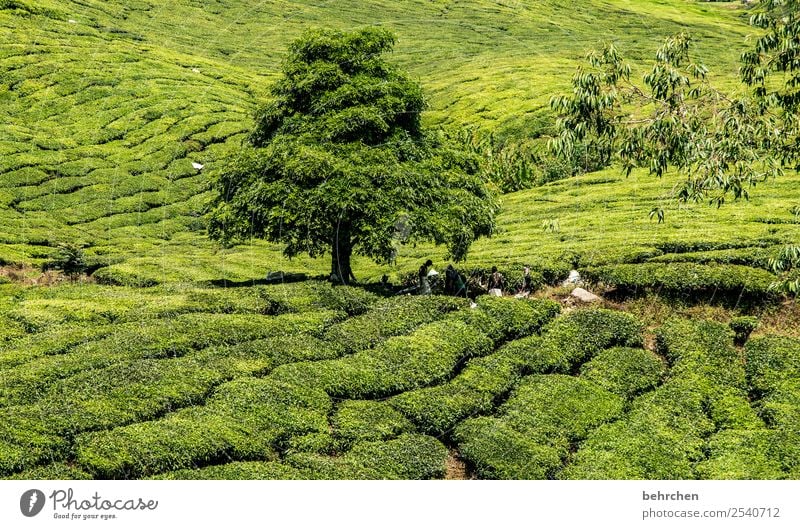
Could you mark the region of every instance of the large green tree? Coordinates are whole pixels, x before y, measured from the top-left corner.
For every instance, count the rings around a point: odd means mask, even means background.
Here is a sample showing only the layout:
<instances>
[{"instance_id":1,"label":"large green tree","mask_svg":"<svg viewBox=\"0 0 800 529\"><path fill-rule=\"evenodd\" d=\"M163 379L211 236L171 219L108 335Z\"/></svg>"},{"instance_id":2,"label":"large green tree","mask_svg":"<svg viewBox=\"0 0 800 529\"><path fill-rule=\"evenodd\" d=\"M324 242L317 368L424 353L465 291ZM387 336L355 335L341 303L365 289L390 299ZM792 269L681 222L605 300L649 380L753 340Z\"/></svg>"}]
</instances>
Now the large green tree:
<instances>
[{"instance_id":1,"label":"large green tree","mask_svg":"<svg viewBox=\"0 0 800 529\"><path fill-rule=\"evenodd\" d=\"M344 283L352 279L351 256L362 254L382 264L392 261L399 243L426 241L447 245L449 258L462 260L475 238L492 234L497 206L475 156L462 151L442 133L423 129L419 116L426 106L420 85L383 57L392 50L396 38L387 30L370 28L352 32L312 30L292 44L280 78L269 89L270 100L259 109L249 143L215 180L219 193L212 210L209 234L214 238L231 242L256 237L283 244L287 257L305 253L313 257L331 253L331 276Z\"/></svg>"}]
</instances>

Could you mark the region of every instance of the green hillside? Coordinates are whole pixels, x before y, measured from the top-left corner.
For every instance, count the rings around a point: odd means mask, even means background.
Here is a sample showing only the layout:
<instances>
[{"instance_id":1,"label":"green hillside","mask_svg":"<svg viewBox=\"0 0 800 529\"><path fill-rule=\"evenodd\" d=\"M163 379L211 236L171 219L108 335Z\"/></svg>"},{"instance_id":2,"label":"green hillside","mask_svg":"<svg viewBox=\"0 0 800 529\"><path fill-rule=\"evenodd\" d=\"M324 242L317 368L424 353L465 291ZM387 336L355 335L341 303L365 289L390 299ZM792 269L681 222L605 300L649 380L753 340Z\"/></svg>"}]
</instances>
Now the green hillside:
<instances>
[{"instance_id":1,"label":"green hillside","mask_svg":"<svg viewBox=\"0 0 800 529\"><path fill-rule=\"evenodd\" d=\"M703 204L678 205L669 197L675 180L611 168L502 196L496 235L473 244L462 272L499 266L514 287L524 265L531 265L536 294L527 300L478 296L474 307L464 299L441 296L391 296L377 281L386 273L394 284L430 257L441 271L443 249L426 245L404 248L392 267L355 260L360 287L335 287L317 278L328 270L328 259L284 258L279 247L261 242L225 248L207 238L204 215L213 175L237 151L291 41L309 27L386 26L399 36L392 59L419 80L430 102L427 125L453 125L516 141L544 141L553 128L549 97L564 91L587 50L609 39L633 62L636 77L667 35L686 29L695 37L695 54L710 68L715 84L735 87L740 49L751 32L742 3L675 0L499 1L477 0L336 1L102 1L0 0L0 383L0 479L422 479L447 477L501 479L797 479L800 475L800 316L795 302L776 297L768 259L800 236L800 177L795 172L756 187L749 201L729 202L719 209ZM73 280L43 271L65 243L82 245L90 273ZM575 307L561 282L574 267L604 299L597 307ZM267 272L301 273L278 285L264 281ZM647 217L654 207L664 208L664 223Z\"/></svg>"},{"instance_id":2,"label":"green hillside","mask_svg":"<svg viewBox=\"0 0 800 529\"><path fill-rule=\"evenodd\" d=\"M265 245L223 252L205 239L200 215L208 198L208 174L234 153L251 124L250 117L292 39L309 26L353 27L378 23L399 34L394 59L420 80L430 100L427 122L475 126L520 140L546 134L552 122L547 105L550 96L566 88L572 73L587 49L612 38L630 58L647 60L665 35L687 28L697 38L697 53L723 78L734 79L738 46L749 31L742 10L730 3L660 2L583 2L579 11L568 2L337 2L336 8L314 2L171 2L167 5L145 2L55 2L30 0L3 2L0 12L0 181L1 261L41 264L59 243L71 241L86 245L96 265L113 264L97 277L124 283L220 279L245 280L275 269L315 272L319 266L301 259L289 263ZM201 173L193 168L192 162L205 165Z\"/></svg>"}]
</instances>

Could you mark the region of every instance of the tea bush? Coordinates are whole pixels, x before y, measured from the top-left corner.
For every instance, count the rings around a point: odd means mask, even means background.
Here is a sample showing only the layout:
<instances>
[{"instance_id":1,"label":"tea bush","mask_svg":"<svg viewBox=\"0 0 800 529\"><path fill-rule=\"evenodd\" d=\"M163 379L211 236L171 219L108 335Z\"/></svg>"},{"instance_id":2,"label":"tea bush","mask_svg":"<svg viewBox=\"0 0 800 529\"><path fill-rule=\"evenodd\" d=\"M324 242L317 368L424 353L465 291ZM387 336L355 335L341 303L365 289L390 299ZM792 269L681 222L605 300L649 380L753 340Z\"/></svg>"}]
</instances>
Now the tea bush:
<instances>
[{"instance_id":1,"label":"tea bush","mask_svg":"<svg viewBox=\"0 0 800 529\"><path fill-rule=\"evenodd\" d=\"M623 402L621 398L588 381L565 375L533 375L523 379L514 391L508 401L499 408L499 415L493 419L486 418L468 419L456 428L455 435L460 450L465 459L476 468L482 477L497 477L519 479L542 479L553 476L572 444L584 438L597 427L620 416L623 410ZM491 450L481 437L486 436L496 441L502 435L509 438L506 445ZM493 435L488 432L490 428L496 430ZM528 457L533 458L527 463L522 463Z\"/></svg>"},{"instance_id":2,"label":"tea bush","mask_svg":"<svg viewBox=\"0 0 800 529\"><path fill-rule=\"evenodd\" d=\"M307 472L278 462L251 461L253 462L235 462L219 465L213 465L197 468L176 470L171 472L155 475L150 479L173 480L296 480L310 479Z\"/></svg>"},{"instance_id":3,"label":"tea bush","mask_svg":"<svg viewBox=\"0 0 800 529\"><path fill-rule=\"evenodd\" d=\"M591 381L608 390L627 399L631 399L636 396L657 386L662 380L666 372L664 361L651 352L642 349L622 348L611 348L599 353L590 361L581 367L581 377Z\"/></svg>"},{"instance_id":4,"label":"tea bush","mask_svg":"<svg viewBox=\"0 0 800 529\"><path fill-rule=\"evenodd\" d=\"M553 301L533 299L528 300L490 296L481 296L476 299L477 310L463 310L456 313L451 317L462 321L471 327L479 330L488 336L496 343L523 337L539 331L548 322L560 313L560 306Z\"/></svg>"},{"instance_id":5,"label":"tea bush","mask_svg":"<svg viewBox=\"0 0 800 529\"><path fill-rule=\"evenodd\" d=\"M41 397L54 381L82 371L107 367L122 361L149 358L165 358L183 356L191 352L212 346L230 344L272 336L307 333L318 336L332 323L341 319L341 313L323 311L301 314L288 314L274 317L254 315L207 315L193 314L183 315L168 321L158 320L145 325L129 324L118 326L115 332L103 338L85 343L63 354L45 357L5 370L0 383L0 404L14 404L31 402Z\"/></svg>"},{"instance_id":6,"label":"tea bush","mask_svg":"<svg viewBox=\"0 0 800 529\"><path fill-rule=\"evenodd\" d=\"M395 439L386 441L363 442L355 445L349 452L337 457L324 456L313 454L297 454L286 457L287 463L303 471L308 479L397 479L412 480L439 478L444 477L447 448L433 437L415 434L403 434Z\"/></svg>"},{"instance_id":7,"label":"tea bush","mask_svg":"<svg viewBox=\"0 0 800 529\"><path fill-rule=\"evenodd\" d=\"M378 347L336 360L298 363L279 367L271 374L275 379L295 383L318 387L325 390L331 396L342 398L376 398L444 381L460 361L473 356L482 356L491 351L492 343L485 335L457 321L443 321L425 325L409 335L391 338Z\"/></svg>"},{"instance_id":8,"label":"tea bush","mask_svg":"<svg viewBox=\"0 0 800 529\"><path fill-rule=\"evenodd\" d=\"M627 292L654 290L665 293L680 294L688 294L696 296L727 296L735 299L741 296L748 296L755 299L769 299L775 295L769 286L776 280L775 276L765 270L735 265L721 265L709 266L690 263L644 263L642 264L623 264L585 269L581 271L589 281L615 286Z\"/></svg>"},{"instance_id":9,"label":"tea bush","mask_svg":"<svg viewBox=\"0 0 800 529\"><path fill-rule=\"evenodd\" d=\"M337 408L331 420L331 424L334 436L345 446L367 441L382 441L396 437L401 434L414 432L414 426L399 412L385 402L379 401L351 401L343 401Z\"/></svg>"},{"instance_id":10,"label":"tea bush","mask_svg":"<svg viewBox=\"0 0 800 529\"><path fill-rule=\"evenodd\" d=\"M61 462L58 462L43 466L32 467L21 472L5 477L0 478L6 480L91 480L92 476L73 465L67 464Z\"/></svg>"},{"instance_id":11,"label":"tea bush","mask_svg":"<svg viewBox=\"0 0 800 529\"><path fill-rule=\"evenodd\" d=\"M729 480L784 479L785 475L778 461L774 459L773 448L775 441L775 432L767 429L756 430L723 430L713 435L709 441L709 456L707 460L700 462L697 466L698 478L703 479Z\"/></svg>"},{"instance_id":12,"label":"tea bush","mask_svg":"<svg viewBox=\"0 0 800 529\"><path fill-rule=\"evenodd\" d=\"M767 394L777 389L781 382L791 379L797 380L800 376L800 340L778 336L753 338L746 344L745 351L747 379L752 390L759 395Z\"/></svg>"},{"instance_id":13,"label":"tea bush","mask_svg":"<svg viewBox=\"0 0 800 529\"><path fill-rule=\"evenodd\" d=\"M441 319L444 314L465 306L466 301L455 298L440 296L401 296L383 300L373 305L370 311L331 327L325 334L324 339L340 344L348 354L370 348L390 337L405 334L422 325Z\"/></svg>"},{"instance_id":14,"label":"tea bush","mask_svg":"<svg viewBox=\"0 0 800 529\"><path fill-rule=\"evenodd\" d=\"M409 419L425 433L438 436L448 433L459 422L470 416L491 411L499 397L508 392L521 377L522 367L513 356L507 354L502 350L486 357L469 360L462 372L448 382L437 386L422 388L402 393L389 399L388 403Z\"/></svg>"},{"instance_id":15,"label":"tea bush","mask_svg":"<svg viewBox=\"0 0 800 529\"><path fill-rule=\"evenodd\" d=\"M106 431L86 433L76 436L76 458L79 464L97 478L111 478L134 477L158 473L231 459L274 459L281 443L290 437L329 430L327 415L331 408L331 401L322 390L287 384L268 379L249 379L243 378L219 386L205 406L186 408L155 421L143 422Z\"/></svg>"}]
</instances>

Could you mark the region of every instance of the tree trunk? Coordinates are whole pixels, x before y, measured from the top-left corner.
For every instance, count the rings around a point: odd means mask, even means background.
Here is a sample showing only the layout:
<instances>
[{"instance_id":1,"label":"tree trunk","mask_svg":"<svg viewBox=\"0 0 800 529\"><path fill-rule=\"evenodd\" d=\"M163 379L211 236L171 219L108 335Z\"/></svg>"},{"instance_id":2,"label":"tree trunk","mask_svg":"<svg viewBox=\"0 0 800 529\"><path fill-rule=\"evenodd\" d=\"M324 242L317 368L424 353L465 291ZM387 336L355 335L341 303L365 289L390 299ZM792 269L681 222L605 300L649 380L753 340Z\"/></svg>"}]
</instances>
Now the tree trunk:
<instances>
[{"instance_id":1,"label":"tree trunk","mask_svg":"<svg viewBox=\"0 0 800 529\"><path fill-rule=\"evenodd\" d=\"M355 280L353 275L351 266L352 246L352 240L349 226L341 224L334 227L334 234L332 244L331 281L335 283L349 284L351 280Z\"/></svg>"}]
</instances>

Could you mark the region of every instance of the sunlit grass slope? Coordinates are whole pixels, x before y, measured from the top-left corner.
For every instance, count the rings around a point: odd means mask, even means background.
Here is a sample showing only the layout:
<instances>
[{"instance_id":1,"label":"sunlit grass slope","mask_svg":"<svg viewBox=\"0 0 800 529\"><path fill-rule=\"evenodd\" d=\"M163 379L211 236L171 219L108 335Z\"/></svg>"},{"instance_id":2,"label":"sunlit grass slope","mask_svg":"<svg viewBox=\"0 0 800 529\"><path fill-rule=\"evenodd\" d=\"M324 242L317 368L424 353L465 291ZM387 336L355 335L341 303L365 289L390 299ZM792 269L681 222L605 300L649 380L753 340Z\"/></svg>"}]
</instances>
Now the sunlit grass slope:
<instances>
[{"instance_id":1,"label":"sunlit grass slope","mask_svg":"<svg viewBox=\"0 0 800 529\"><path fill-rule=\"evenodd\" d=\"M241 281L279 268L312 273L324 271L324 263L301 260L286 262L275 248L264 245L222 251L203 236L201 216L208 197L209 174L235 153L251 124L250 116L269 82L274 78L288 43L309 26L346 28L375 24L389 28L399 36L393 59L420 80L431 102L426 121L476 127L520 139L545 134L551 122L547 105L550 95L565 89L585 50L611 39L633 60L647 60L664 36L685 29L697 38L697 53L725 83L734 80L738 50L749 30L743 10L736 3L622 1L544 2L436 1L245 2L241 0L153 2L8 0L0 2L0 224L0 261L41 264L59 243L80 242L97 264L114 265L103 272L108 280L144 283L228 278ZM191 164L204 164L202 172Z\"/></svg>"}]
</instances>

